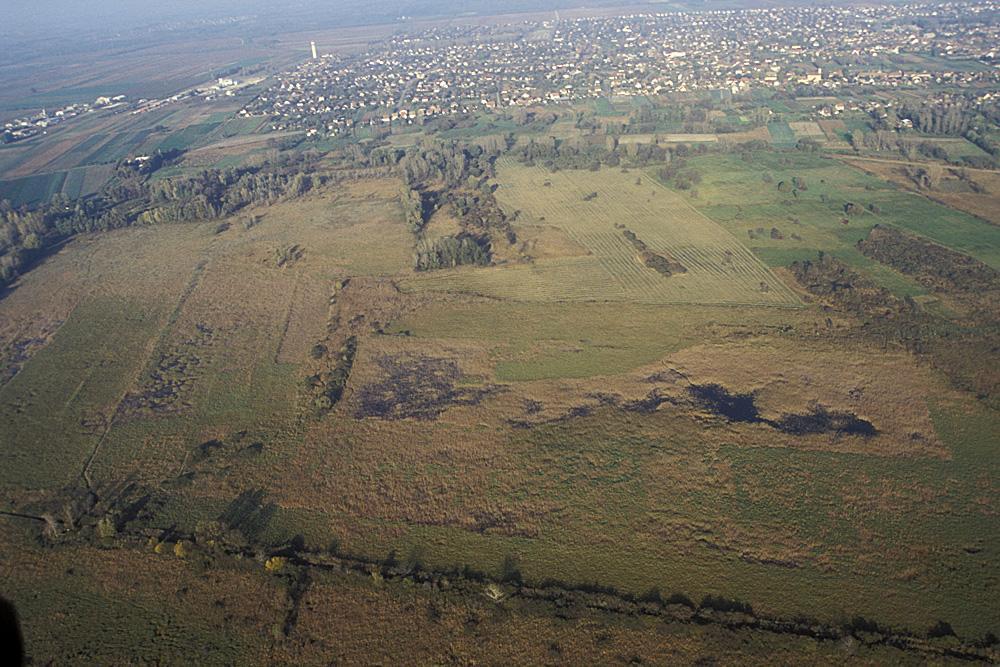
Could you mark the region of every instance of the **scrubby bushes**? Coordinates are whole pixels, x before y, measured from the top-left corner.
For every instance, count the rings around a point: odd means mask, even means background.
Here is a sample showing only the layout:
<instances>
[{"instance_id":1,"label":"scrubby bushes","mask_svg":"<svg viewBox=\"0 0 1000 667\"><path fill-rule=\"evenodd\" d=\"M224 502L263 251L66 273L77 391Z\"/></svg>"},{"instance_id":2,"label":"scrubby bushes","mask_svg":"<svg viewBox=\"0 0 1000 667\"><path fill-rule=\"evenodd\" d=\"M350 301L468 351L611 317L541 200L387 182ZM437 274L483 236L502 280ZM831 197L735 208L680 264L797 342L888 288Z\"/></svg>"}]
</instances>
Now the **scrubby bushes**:
<instances>
[{"instance_id":1,"label":"scrubby bushes","mask_svg":"<svg viewBox=\"0 0 1000 667\"><path fill-rule=\"evenodd\" d=\"M327 411L339 402L342 397L351 373L357 349L357 340L356 336L350 336L337 354L333 368L309 377L306 381L307 387L314 395L313 404L321 413ZM313 349L314 356L321 347L325 354L326 348L323 344L317 344Z\"/></svg>"},{"instance_id":2,"label":"scrubby bushes","mask_svg":"<svg viewBox=\"0 0 1000 667\"><path fill-rule=\"evenodd\" d=\"M647 246L635 233L628 229L623 229L623 235L638 252L638 256L640 261L643 265L655 270L665 276L670 276L676 273L683 273L688 270L680 263L670 258L653 252Z\"/></svg>"},{"instance_id":3,"label":"scrubby bushes","mask_svg":"<svg viewBox=\"0 0 1000 667\"><path fill-rule=\"evenodd\" d=\"M431 241L423 241L418 243L414 259L414 268L418 271L424 271L445 268L451 268L463 265L487 265L491 261L488 246L478 239L467 234L457 236L447 236Z\"/></svg>"}]
</instances>

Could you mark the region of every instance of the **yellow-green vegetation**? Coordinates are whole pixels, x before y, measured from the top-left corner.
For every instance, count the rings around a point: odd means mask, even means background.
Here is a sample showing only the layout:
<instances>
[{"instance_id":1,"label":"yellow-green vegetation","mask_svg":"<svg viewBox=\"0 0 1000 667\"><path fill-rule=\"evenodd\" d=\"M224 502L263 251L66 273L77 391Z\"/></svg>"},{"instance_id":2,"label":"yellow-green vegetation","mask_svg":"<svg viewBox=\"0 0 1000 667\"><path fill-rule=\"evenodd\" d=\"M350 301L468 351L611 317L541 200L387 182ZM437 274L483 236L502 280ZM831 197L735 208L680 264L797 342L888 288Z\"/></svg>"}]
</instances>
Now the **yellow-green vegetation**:
<instances>
[{"instance_id":1,"label":"yellow-green vegetation","mask_svg":"<svg viewBox=\"0 0 1000 667\"><path fill-rule=\"evenodd\" d=\"M693 209L683 198L647 179L617 170L585 171L569 170L551 173L539 167L525 167L505 159L498 170L498 199L509 216L518 211L514 231L540 225L556 227L589 253L585 255L542 259L481 270L439 271L404 282L408 288L459 291L529 301L629 301L658 304L679 303L795 306L799 299L729 233ZM642 262L636 249L622 232L632 230L652 251L677 259L688 272L665 277Z\"/></svg>"},{"instance_id":2,"label":"yellow-green vegetation","mask_svg":"<svg viewBox=\"0 0 1000 667\"><path fill-rule=\"evenodd\" d=\"M588 377L619 374L651 363L667 354L724 331L759 331L778 329L802 318L787 309L690 306L678 305L669 309L645 304L612 303L548 304L526 303L499 303L484 300L465 302L436 302L393 324L391 331L407 333L418 338L473 340L489 350L496 378L501 381Z\"/></svg>"},{"instance_id":3,"label":"yellow-green vegetation","mask_svg":"<svg viewBox=\"0 0 1000 667\"><path fill-rule=\"evenodd\" d=\"M269 209L249 230L240 217L219 234L217 224L166 226L112 233L73 242L57 257L30 274L4 302L4 347L15 351L43 331L52 343L40 348L0 392L3 439L10 453L2 472L2 483L30 487L58 487L80 477L85 466L98 477L124 475L137 470L160 477L183 469L183 451L199 439L260 422L274 429L293 415L300 381L295 364L323 334L332 285L338 275L396 273L409 265L409 241L391 183L376 182L342 188L337 198L317 197ZM301 259L279 266L274 252L293 244L302 248ZM53 334L53 320L63 322Z\"/></svg>"},{"instance_id":4,"label":"yellow-green vegetation","mask_svg":"<svg viewBox=\"0 0 1000 667\"><path fill-rule=\"evenodd\" d=\"M806 294L787 271L769 269L823 249L847 259L902 293L921 293L920 285L854 250L855 237L877 221L909 229L995 263L995 231L949 209L932 221L906 205L938 207L836 162L790 152L776 156L690 158L687 166L704 172L696 197L655 184L653 170L545 171L504 161L496 193L520 238L491 267L414 273L398 182L384 177L340 183L223 221L137 228L75 239L28 274L0 302L0 401L3 508L40 530L4 529L0 552L14 565L5 587L32 626L58 604L81 610L63 637L48 627L27 632L36 659L155 662L156 639L210 653L220 633L232 633L220 662L361 661L392 626L413 640L409 654L381 653L387 661L500 660L520 636L529 662L635 655L652 663L758 653L772 662L904 661L895 649L637 619L615 621L572 604L557 612L511 596L510 579L596 584L640 596L650 591L733 598L772 618L804 615L838 627L857 615L922 635L940 619L971 640L1000 627L995 601L1000 570L995 412L902 346L867 336L853 316ZM448 574L469 587L477 570L499 578L459 599L380 570L375 564ZM354 574L303 565L298 554L332 553L369 560L370 570ZM647 265L628 231L650 251L686 268L666 275ZM112 487L126 500L99 514L78 498L106 497ZM879 206L841 224L843 202ZM84 651L88 613L104 628ZM831 415L870 427L866 432L829 426ZM763 225L779 227L784 238L748 236ZM137 571L131 591L108 572ZM457 224L442 214L429 224L438 233ZM430 644L430 636L450 638L448 657ZM797 196L777 184L798 177ZM127 648L106 628L124 628Z\"/></svg>"}]
</instances>

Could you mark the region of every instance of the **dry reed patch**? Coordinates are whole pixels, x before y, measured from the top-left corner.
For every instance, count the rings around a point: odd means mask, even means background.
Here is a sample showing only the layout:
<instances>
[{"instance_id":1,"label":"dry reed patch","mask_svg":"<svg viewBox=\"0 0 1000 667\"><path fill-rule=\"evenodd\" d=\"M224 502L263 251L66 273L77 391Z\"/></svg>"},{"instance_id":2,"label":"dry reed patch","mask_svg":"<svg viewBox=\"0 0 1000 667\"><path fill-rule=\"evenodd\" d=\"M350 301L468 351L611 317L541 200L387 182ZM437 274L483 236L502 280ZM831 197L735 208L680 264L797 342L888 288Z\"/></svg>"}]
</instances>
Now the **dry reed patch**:
<instances>
[{"instance_id":1,"label":"dry reed patch","mask_svg":"<svg viewBox=\"0 0 1000 667\"><path fill-rule=\"evenodd\" d=\"M419 341L400 336L371 336L360 341L346 395L332 412L309 424L300 442L287 442L261 481L278 494L277 499L285 507L322 508L342 527L341 536L348 540L365 536L360 520L380 522L379 539L394 535L393 523L423 526L447 526L473 532L528 537L536 534L542 518L556 508L553 503L508 503L500 500L508 487L523 476L523 462L509 444L510 431L504 423L509 411L508 388L490 381L489 351L470 341Z\"/></svg>"},{"instance_id":2,"label":"dry reed patch","mask_svg":"<svg viewBox=\"0 0 1000 667\"><path fill-rule=\"evenodd\" d=\"M513 245L517 255L516 259L535 260L542 260L554 258L582 256L591 254L589 250L569 237L562 229L554 226L542 224L523 224L516 226L518 242Z\"/></svg>"},{"instance_id":3,"label":"dry reed patch","mask_svg":"<svg viewBox=\"0 0 1000 667\"><path fill-rule=\"evenodd\" d=\"M818 565L819 557L815 551L816 543L812 540L801 537L776 523L768 527L739 523L726 517L719 516L710 521L700 521L660 517L651 515L636 528L636 537L651 543L668 543L678 548L681 554L691 558L699 558L705 549L717 551L747 563L793 569Z\"/></svg>"},{"instance_id":4,"label":"dry reed patch","mask_svg":"<svg viewBox=\"0 0 1000 667\"><path fill-rule=\"evenodd\" d=\"M737 132L718 135L719 142L731 144L745 143L751 141L761 141L770 143L771 137L766 125L754 129Z\"/></svg>"},{"instance_id":5,"label":"dry reed patch","mask_svg":"<svg viewBox=\"0 0 1000 667\"><path fill-rule=\"evenodd\" d=\"M522 463L508 447L506 434L485 425L436 421L367 419L336 422L318 423L305 434L302 444L273 464L268 481L276 490L276 499L285 507L321 508L325 514L344 524L341 535L349 545L358 538L367 542L389 540L398 532L392 524L419 526L446 526L477 533L527 537L536 536L542 517L556 506L552 503L505 503L499 490L520 476ZM379 524L376 532L364 527L369 521Z\"/></svg>"},{"instance_id":6,"label":"dry reed patch","mask_svg":"<svg viewBox=\"0 0 1000 667\"><path fill-rule=\"evenodd\" d=\"M849 413L870 421L878 431L878 435L868 438L854 436L823 434L790 436L768 429L765 442L769 445L886 455L907 455L946 458L951 456L936 434L928 408L928 398L945 389L929 370L917 366L913 358L904 353L857 349L837 349L805 343L754 340L737 344L696 346L669 356L669 363L696 384L720 384L732 392L753 392L755 403L762 416L775 420L787 414L806 414L819 404L828 410ZM740 439L746 444L761 443L763 433L757 425Z\"/></svg>"}]
</instances>

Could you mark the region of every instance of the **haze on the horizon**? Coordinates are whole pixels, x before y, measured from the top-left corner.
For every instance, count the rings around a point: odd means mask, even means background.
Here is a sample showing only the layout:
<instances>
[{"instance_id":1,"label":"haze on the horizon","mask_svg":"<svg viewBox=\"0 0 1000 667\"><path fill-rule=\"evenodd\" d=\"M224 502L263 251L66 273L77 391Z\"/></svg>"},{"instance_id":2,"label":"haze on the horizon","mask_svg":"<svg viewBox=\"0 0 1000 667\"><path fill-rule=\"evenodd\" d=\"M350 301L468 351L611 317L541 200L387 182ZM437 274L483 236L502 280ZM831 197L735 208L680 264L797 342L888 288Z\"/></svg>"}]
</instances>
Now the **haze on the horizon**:
<instances>
[{"instance_id":1,"label":"haze on the horizon","mask_svg":"<svg viewBox=\"0 0 1000 667\"><path fill-rule=\"evenodd\" d=\"M379 3L370 3L359 0L291 0L276 2L265 0L171 0L167 2L151 3L141 0L102 0L83 2L71 0L44 0L40 3L14 0L4 10L4 19L0 29L0 37L41 38L48 34L93 33L110 34L124 30L180 30L229 20L256 25L265 21L277 29L287 29L296 24L299 29L307 29L321 23L323 27L390 21L401 16L425 16L534 11L566 7L645 4L641 1L615 0L501 0L497 2L482 0L391 0Z\"/></svg>"}]
</instances>

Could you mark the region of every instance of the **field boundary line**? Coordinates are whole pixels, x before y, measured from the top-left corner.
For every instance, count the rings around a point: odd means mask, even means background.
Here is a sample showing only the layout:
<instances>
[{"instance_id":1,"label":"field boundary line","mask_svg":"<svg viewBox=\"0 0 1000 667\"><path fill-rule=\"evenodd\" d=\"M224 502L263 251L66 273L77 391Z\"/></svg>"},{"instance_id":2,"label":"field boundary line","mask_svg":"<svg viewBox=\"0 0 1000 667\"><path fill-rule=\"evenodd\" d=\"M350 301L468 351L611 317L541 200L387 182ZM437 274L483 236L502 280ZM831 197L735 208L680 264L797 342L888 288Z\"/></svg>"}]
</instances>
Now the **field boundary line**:
<instances>
[{"instance_id":1,"label":"field boundary line","mask_svg":"<svg viewBox=\"0 0 1000 667\"><path fill-rule=\"evenodd\" d=\"M194 268L192 275L180 296L174 308L161 328L158 336L153 336L147 346L143 361L139 364L110 413L103 432L84 464L81 476L89 489L93 490L93 485L90 476L90 470L94 462L121 412L122 406L125 400L137 381L148 368L154 355L162 346L173 326L179 318L181 310L188 299L200 283L204 270L208 263L208 259L202 259Z\"/></svg>"}]
</instances>

